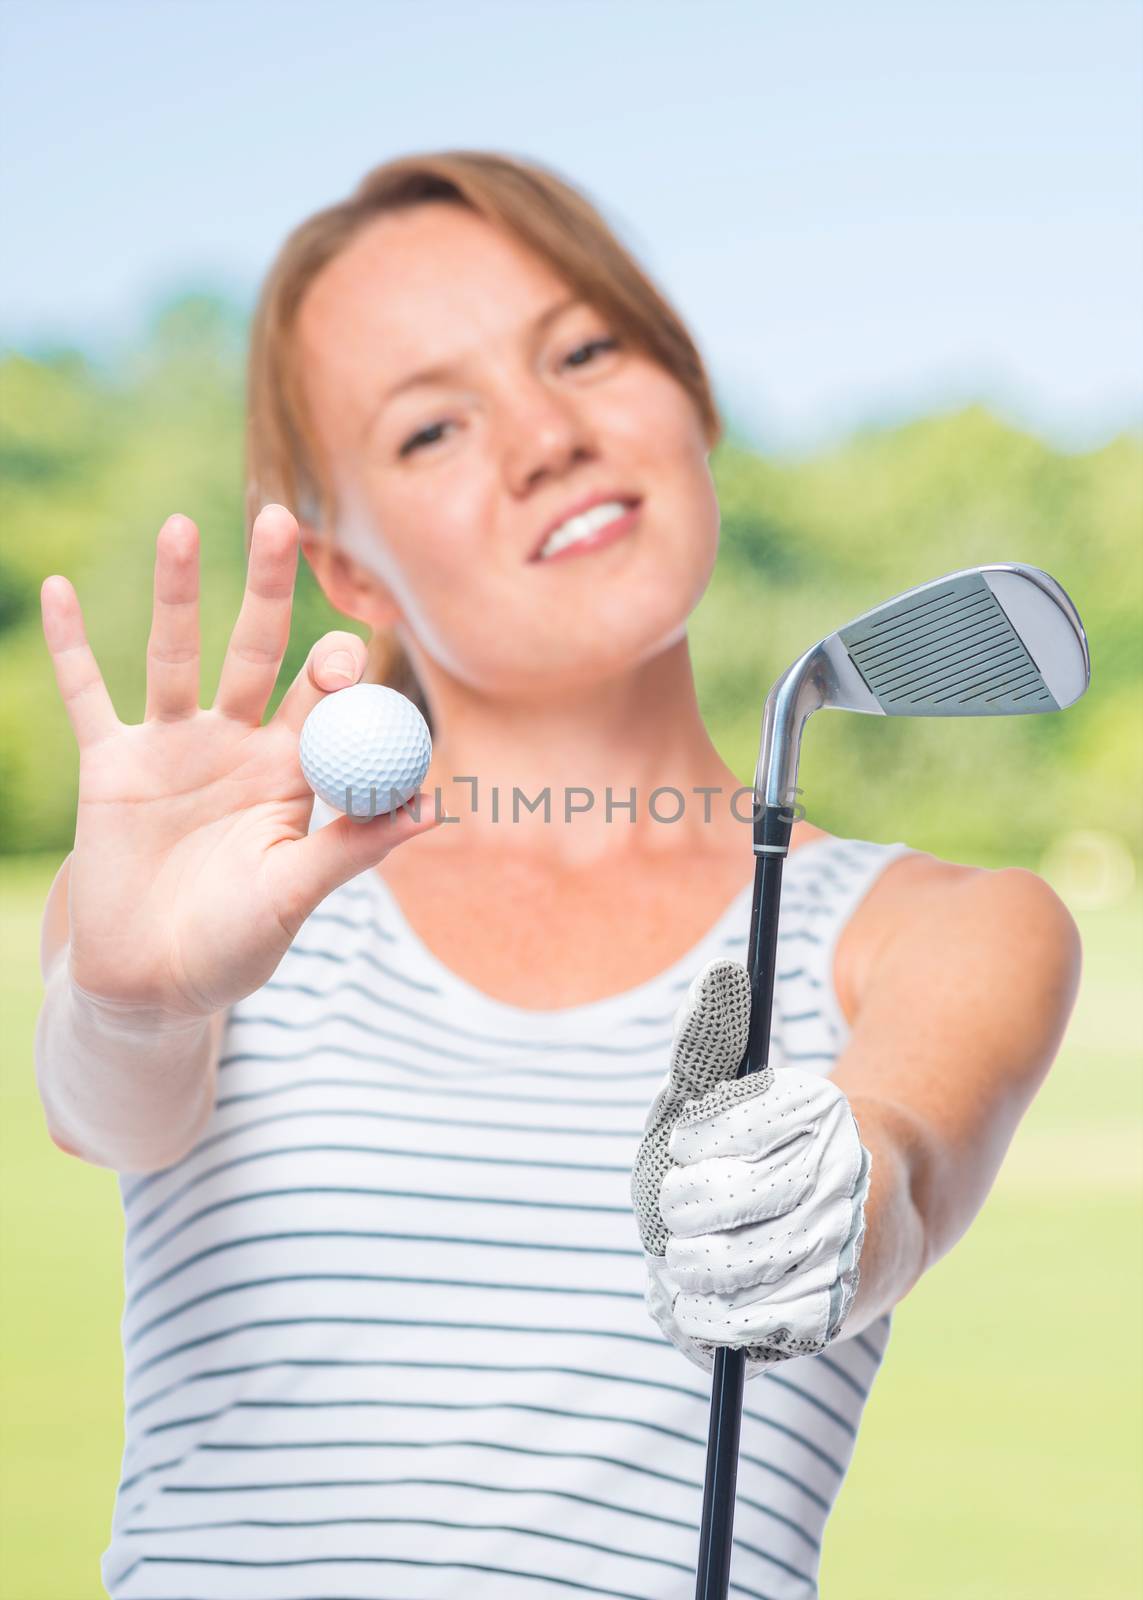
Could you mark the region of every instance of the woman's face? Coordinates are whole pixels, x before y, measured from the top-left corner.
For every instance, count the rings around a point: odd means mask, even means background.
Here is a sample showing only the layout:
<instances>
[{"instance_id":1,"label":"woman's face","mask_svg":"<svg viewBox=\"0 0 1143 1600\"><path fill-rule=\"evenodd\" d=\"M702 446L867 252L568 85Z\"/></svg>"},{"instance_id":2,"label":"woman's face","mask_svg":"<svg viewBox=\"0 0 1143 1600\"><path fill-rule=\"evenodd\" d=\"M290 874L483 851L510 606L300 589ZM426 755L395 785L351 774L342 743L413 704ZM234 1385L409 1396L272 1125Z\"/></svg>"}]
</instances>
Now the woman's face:
<instances>
[{"instance_id":1,"label":"woman's face","mask_svg":"<svg viewBox=\"0 0 1143 1600\"><path fill-rule=\"evenodd\" d=\"M416 664L432 676L432 661L478 691L530 697L612 676L676 642L709 577L717 549L718 512L700 420L688 393L659 365L632 348L547 265L474 213L452 204L429 204L376 219L322 271L304 297L297 325L306 396L342 512L336 544L351 558L332 600L373 625L396 621Z\"/></svg>"}]
</instances>

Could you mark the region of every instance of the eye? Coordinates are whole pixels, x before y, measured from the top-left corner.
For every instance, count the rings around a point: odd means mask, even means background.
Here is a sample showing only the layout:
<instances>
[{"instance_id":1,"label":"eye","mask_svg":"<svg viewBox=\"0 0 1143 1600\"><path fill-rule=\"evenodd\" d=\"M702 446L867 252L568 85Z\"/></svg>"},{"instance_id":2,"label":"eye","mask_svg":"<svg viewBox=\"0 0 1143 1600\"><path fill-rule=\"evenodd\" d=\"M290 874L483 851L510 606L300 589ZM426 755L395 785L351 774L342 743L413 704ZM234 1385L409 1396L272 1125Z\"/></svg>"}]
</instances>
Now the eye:
<instances>
[{"instance_id":1,"label":"eye","mask_svg":"<svg viewBox=\"0 0 1143 1600\"><path fill-rule=\"evenodd\" d=\"M604 336L586 342L575 349L565 359L565 364L577 367L583 367L591 363L599 352L615 351L619 346L619 340L610 336Z\"/></svg>"},{"instance_id":2,"label":"eye","mask_svg":"<svg viewBox=\"0 0 1143 1600\"><path fill-rule=\"evenodd\" d=\"M613 352L620 348L620 340L612 336L600 336L576 346L564 359L564 365L579 369L585 368L597 360L601 354ZM445 432L453 424L443 421L431 425L413 434L399 447L398 456L403 459L420 450L438 443L443 439Z\"/></svg>"},{"instance_id":3,"label":"eye","mask_svg":"<svg viewBox=\"0 0 1143 1600\"><path fill-rule=\"evenodd\" d=\"M398 455L402 458L406 457L422 447L436 443L443 437L443 430L450 425L446 422L438 422L417 432L404 442L399 448Z\"/></svg>"}]
</instances>

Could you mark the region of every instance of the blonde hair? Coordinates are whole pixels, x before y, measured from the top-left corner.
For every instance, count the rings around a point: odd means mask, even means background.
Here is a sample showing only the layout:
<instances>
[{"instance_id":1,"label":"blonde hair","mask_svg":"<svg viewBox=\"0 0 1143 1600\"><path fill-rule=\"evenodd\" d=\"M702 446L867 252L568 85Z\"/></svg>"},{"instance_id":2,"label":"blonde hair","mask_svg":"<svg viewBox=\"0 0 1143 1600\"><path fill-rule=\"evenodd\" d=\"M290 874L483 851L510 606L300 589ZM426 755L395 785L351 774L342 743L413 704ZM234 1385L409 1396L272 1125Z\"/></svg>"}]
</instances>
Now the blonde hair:
<instances>
[{"instance_id":1,"label":"blonde hair","mask_svg":"<svg viewBox=\"0 0 1143 1600\"><path fill-rule=\"evenodd\" d=\"M666 369L692 397L709 449L719 441L722 427L702 358L680 318L585 196L551 171L535 163L486 152L456 151L403 157L372 168L348 198L308 217L287 236L264 279L253 318L247 370L246 523L247 546L256 513L268 500L283 503L325 539L333 539L338 512L304 401L293 327L303 298L318 273L368 224L380 215L425 203L446 202L465 206L504 231L555 270L577 294L611 320L617 334ZM374 630L365 678L401 689L428 714L422 690L393 630Z\"/></svg>"}]
</instances>

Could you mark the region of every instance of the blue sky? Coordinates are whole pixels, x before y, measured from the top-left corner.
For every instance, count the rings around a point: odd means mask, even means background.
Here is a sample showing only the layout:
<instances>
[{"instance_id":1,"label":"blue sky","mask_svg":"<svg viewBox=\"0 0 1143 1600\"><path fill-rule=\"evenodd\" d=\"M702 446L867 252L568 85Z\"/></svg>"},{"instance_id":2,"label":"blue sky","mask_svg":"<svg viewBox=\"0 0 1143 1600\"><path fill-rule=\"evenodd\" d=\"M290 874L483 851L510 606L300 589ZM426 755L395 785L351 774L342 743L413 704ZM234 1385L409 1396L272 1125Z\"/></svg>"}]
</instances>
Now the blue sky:
<instances>
[{"instance_id":1,"label":"blue sky","mask_svg":"<svg viewBox=\"0 0 1143 1600\"><path fill-rule=\"evenodd\" d=\"M1123 0L861 5L767 0L370 0L82 0L8 0L0 9L0 206L6 243L0 262L0 337L9 346L72 338L106 354L136 335L162 296L196 284L220 288L247 303L285 231L310 211L344 194L371 164L401 152L468 145L531 155L555 167L589 192L691 322L729 411L770 448L805 450L858 425L979 399L1070 448L1087 448L1143 418L1143 7Z\"/></svg>"}]
</instances>

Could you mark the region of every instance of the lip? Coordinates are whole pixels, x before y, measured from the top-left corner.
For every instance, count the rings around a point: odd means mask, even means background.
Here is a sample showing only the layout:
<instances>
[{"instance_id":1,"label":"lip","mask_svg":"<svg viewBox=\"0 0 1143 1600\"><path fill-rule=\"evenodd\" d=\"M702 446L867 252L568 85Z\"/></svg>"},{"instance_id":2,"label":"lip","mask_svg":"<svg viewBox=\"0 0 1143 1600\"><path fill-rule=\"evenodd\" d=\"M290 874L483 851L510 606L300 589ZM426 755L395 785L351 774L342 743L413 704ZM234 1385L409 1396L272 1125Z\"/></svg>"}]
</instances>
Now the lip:
<instances>
[{"instance_id":1,"label":"lip","mask_svg":"<svg viewBox=\"0 0 1143 1600\"><path fill-rule=\"evenodd\" d=\"M582 514L595 506L613 501L626 504L626 512L589 536L567 547L542 561L546 565L567 556L597 548L612 542L627 532L634 526L642 506L642 498L629 492L615 491L602 491L584 497L566 508L550 522L538 539L528 559L532 562L540 562L540 552L550 535L571 518Z\"/></svg>"}]
</instances>

